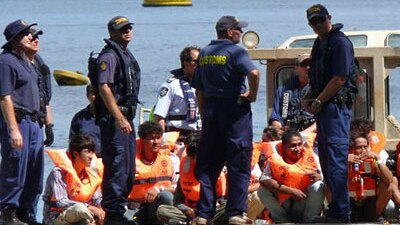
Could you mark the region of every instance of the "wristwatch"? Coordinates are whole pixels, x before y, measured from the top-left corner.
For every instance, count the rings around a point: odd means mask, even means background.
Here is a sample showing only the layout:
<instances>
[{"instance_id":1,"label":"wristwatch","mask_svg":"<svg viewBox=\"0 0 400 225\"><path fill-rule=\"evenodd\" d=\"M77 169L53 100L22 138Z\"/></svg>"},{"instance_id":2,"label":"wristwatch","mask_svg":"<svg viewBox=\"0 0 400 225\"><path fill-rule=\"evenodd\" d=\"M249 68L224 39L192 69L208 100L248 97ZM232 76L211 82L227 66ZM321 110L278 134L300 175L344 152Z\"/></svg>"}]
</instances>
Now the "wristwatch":
<instances>
[{"instance_id":1,"label":"wristwatch","mask_svg":"<svg viewBox=\"0 0 400 225\"><path fill-rule=\"evenodd\" d=\"M322 106L322 102L318 99L317 98L313 100L312 104L317 104L318 107L321 107Z\"/></svg>"}]
</instances>

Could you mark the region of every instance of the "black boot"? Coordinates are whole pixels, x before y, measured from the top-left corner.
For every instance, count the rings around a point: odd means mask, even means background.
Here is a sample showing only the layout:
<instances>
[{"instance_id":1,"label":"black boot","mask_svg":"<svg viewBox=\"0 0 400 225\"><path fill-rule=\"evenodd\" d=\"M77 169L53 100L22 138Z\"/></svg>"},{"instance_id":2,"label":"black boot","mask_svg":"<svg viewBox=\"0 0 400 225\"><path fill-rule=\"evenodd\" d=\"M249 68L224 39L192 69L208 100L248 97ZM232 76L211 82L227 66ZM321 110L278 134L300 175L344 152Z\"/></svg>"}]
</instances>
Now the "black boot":
<instances>
[{"instance_id":1,"label":"black boot","mask_svg":"<svg viewBox=\"0 0 400 225\"><path fill-rule=\"evenodd\" d=\"M23 222L17 218L16 211L15 209L6 209L2 211L1 216L2 220L0 221L0 225L28 225L28 224Z\"/></svg>"},{"instance_id":2,"label":"black boot","mask_svg":"<svg viewBox=\"0 0 400 225\"><path fill-rule=\"evenodd\" d=\"M136 225L136 222L132 220L130 220L125 216L121 214L113 213L106 212L105 221L104 220L104 225Z\"/></svg>"}]
</instances>

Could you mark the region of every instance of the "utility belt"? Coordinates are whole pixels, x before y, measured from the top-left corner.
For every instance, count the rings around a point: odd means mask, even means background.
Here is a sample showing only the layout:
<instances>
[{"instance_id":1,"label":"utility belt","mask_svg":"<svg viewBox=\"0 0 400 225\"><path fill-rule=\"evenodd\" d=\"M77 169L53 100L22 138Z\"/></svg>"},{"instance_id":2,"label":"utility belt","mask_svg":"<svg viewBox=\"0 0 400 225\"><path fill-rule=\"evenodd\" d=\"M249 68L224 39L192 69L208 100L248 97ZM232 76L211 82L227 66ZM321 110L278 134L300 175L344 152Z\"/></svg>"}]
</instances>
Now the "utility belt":
<instances>
[{"instance_id":1,"label":"utility belt","mask_svg":"<svg viewBox=\"0 0 400 225\"><path fill-rule=\"evenodd\" d=\"M15 108L14 110L17 123L20 123L22 120L27 118L28 116L32 122L38 122L40 118L39 113L37 111L29 112L23 109Z\"/></svg>"},{"instance_id":2,"label":"utility belt","mask_svg":"<svg viewBox=\"0 0 400 225\"><path fill-rule=\"evenodd\" d=\"M187 115L168 115L166 118L166 120L172 121L170 120L181 121L186 121Z\"/></svg>"},{"instance_id":3,"label":"utility belt","mask_svg":"<svg viewBox=\"0 0 400 225\"><path fill-rule=\"evenodd\" d=\"M327 102L331 102L335 104L340 108L342 109L345 107L347 107L349 109L351 109L353 105L355 97L355 93L350 90L350 88L343 88L343 90L341 90L334 96Z\"/></svg>"},{"instance_id":4,"label":"utility belt","mask_svg":"<svg viewBox=\"0 0 400 225\"><path fill-rule=\"evenodd\" d=\"M128 106L130 107L124 106L118 106L118 107L123 115L128 119L130 120L135 118L137 106Z\"/></svg>"},{"instance_id":5,"label":"utility belt","mask_svg":"<svg viewBox=\"0 0 400 225\"><path fill-rule=\"evenodd\" d=\"M286 125L289 126L289 127L297 130L300 131L304 130L310 126L315 122L315 119L313 118L308 118L304 116L297 115L291 118L286 121Z\"/></svg>"}]
</instances>

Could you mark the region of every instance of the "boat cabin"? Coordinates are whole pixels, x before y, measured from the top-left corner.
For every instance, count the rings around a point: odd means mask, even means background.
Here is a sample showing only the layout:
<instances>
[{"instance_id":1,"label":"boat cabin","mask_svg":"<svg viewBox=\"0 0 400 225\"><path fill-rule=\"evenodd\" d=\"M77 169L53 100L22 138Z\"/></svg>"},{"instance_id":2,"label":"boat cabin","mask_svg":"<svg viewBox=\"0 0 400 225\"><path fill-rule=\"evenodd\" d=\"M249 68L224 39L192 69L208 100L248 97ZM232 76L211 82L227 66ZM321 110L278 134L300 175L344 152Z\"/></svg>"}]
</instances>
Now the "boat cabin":
<instances>
[{"instance_id":1,"label":"boat cabin","mask_svg":"<svg viewBox=\"0 0 400 225\"><path fill-rule=\"evenodd\" d=\"M400 112L397 119L394 114L400 111L400 99L396 101L391 100L393 97L400 96L400 87L395 89L396 86L393 78L399 79L400 69L395 70L400 64L400 30L392 31L384 30L386 31L359 31L345 32L353 43L355 50L355 55L359 62L362 69L357 80L358 92L355 103L353 106L353 118L362 116L367 118L373 122L373 129L380 131L386 136L387 140L386 149L393 150L400 139ZM289 77L294 75L293 71L296 58L301 54L310 54L313 43L317 35L312 35L292 37L276 48L255 48L255 42L258 42L258 35L252 31L243 35L243 43L248 49L250 57L254 60L258 60L264 65L266 65L266 101L267 109L266 116L271 115L276 89L284 84Z\"/></svg>"}]
</instances>

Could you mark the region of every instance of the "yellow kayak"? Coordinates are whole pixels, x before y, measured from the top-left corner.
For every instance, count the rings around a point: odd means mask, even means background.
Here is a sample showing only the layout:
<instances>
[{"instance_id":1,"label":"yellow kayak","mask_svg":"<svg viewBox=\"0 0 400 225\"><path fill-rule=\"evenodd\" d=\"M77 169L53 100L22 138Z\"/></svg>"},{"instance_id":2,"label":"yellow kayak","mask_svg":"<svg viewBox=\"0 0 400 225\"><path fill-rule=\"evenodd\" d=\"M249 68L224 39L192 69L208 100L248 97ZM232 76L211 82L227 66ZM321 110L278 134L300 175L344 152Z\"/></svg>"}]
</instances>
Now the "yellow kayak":
<instances>
[{"instance_id":1,"label":"yellow kayak","mask_svg":"<svg viewBox=\"0 0 400 225\"><path fill-rule=\"evenodd\" d=\"M62 86L67 85L87 85L89 82L89 77L78 71L60 70L54 70L53 73L53 75L58 85Z\"/></svg>"},{"instance_id":2,"label":"yellow kayak","mask_svg":"<svg viewBox=\"0 0 400 225\"><path fill-rule=\"evenodd\" d=\"M144 0L142 5L145 6L191 6L192 4L192 0Z\"/></svg>"}]
</instances>

